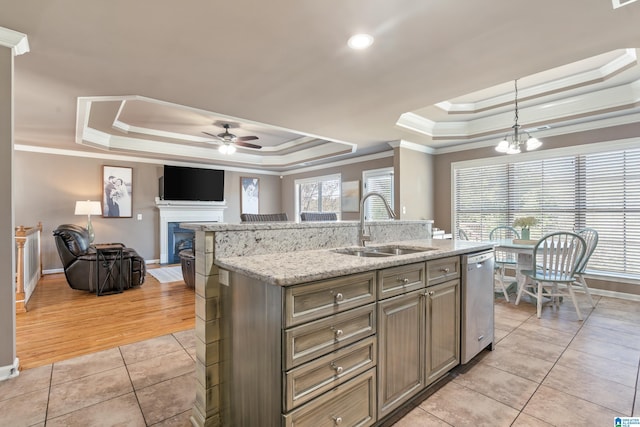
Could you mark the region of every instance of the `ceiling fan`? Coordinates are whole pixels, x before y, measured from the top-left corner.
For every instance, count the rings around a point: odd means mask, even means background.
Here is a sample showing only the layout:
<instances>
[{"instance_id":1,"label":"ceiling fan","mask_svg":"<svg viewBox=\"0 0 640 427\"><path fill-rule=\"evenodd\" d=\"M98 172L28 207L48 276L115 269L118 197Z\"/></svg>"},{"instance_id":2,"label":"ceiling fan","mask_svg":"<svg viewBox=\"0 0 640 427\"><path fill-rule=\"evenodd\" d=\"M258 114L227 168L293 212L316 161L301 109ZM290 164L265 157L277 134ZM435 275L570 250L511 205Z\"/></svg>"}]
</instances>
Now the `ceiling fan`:
<instances>
[{"instance_id":1,"label":"ceiling fan","mask_svg":"<svg viewBox=\"0 0 640 427\"><path fill-rule=\"evenodd\" d=\"M246 142L252 140L257 140L258 136L237 136L229 132L230 125L227 123L223 124L224 132L216 135L205 131L203 133L214 138L224 143L219 147L219 151L224 154L231 154L236 151L235 145L246 148L261 149L262 146Z\"/></svg>"}]
</instances>

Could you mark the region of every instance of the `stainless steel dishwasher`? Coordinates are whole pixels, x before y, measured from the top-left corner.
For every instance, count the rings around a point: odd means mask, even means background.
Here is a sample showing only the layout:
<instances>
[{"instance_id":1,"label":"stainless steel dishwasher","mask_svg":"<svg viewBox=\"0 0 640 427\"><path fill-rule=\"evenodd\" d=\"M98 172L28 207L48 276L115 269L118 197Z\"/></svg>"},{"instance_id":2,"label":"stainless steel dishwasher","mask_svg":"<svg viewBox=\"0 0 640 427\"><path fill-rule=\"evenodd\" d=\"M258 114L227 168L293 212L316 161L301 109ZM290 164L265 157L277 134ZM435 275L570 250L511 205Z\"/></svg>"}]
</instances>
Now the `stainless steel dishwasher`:
<instances>
[{"instance_id":1,"label":"stainless steel dishwasher","mask_svg":"<svg viewBox=\"0 0 640 427\"><path fill-rule=\"evenodd\" d=\"M494 250L468 254L462 257L462 297L461 348L461 363L465 364L489 345L493 350L494 340Z\"/></svg>"}]
</instances>

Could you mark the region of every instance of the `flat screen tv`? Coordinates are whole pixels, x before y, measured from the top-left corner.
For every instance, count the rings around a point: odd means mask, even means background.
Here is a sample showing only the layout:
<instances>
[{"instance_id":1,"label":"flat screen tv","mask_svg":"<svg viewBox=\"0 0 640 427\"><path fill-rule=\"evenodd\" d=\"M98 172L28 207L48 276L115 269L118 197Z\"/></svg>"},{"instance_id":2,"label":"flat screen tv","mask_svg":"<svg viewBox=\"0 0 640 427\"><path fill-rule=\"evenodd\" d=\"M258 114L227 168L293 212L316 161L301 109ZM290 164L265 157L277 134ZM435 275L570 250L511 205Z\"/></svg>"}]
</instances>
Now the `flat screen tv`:
<instances>
[{"instance_id":1,"label":"flat screen tv","mask_svg":"<svg viewBox=\"0 0 640 427\"><path fill-rule=\"evenodd\" d=\"M164 200L199 201L224 201L224 170L185 167L164 165L164 176L160 178L160 198Z\"/></svg>"}]
</instances>

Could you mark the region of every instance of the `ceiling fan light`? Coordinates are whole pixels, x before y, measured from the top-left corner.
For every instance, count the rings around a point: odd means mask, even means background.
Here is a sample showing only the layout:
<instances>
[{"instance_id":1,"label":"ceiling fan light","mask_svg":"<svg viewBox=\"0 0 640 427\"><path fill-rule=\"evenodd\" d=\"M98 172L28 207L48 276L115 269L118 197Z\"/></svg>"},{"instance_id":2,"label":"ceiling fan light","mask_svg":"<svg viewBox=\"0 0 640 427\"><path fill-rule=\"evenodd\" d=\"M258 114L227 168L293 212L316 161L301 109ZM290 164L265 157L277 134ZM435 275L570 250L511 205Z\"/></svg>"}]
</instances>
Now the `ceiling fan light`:
<instances>
[{"instance_id":1,"label":"ceiling fan light","mask_svg":"<svg viewBox=\"0 0 640 427\"><path fill-rule=\"evenodd\" d=\"M222 144L224 145L220 145L218 149L219 152L224 155L230 154L229 150L229 146L226 144Z\"/></svg>"},{"instance_id":2,"label":"ceiling fan light","mask_svg":"<svg viewBox=\"0 0 640 427\"><path fill-rule=\"evenodd\" d=\"M529 138L526 143L526 147L527 151L530 151L535 150L541 146L542 144L537 138L533 137L531 138Z\"/></svg>"},{"instance_id":3,"label":"ceiling fan light","mask_svg":"<svg viewBox=\"0 0 640 427\"><path fill-rule=\"evenodd\" d=\"M236 152L236 147L234 145L230 144L228 145L227 146L227 154L232 154Z\"/></svg>"}]
</instances>

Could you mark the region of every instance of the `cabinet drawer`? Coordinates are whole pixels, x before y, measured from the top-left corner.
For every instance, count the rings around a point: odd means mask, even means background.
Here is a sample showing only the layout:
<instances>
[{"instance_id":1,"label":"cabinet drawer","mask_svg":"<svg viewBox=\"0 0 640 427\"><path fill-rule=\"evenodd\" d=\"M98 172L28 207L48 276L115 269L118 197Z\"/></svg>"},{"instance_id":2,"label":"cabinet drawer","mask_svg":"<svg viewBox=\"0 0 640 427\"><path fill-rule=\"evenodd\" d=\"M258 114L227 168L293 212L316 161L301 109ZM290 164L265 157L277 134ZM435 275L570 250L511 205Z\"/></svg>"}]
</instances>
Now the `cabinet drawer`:
<instances>
[{"instance_id":1,"label":"cabinet drawer","mask_svg":"<svg viewBox=\"0 0 640 427\"><path fill-rule=\"evenodd\" d=\"M314 398L337 385L341 384L376 365L376 337L369 337L354 344L298 367L284 374L286 386L284 400L286 411L290 411L295 407Z\"/></svg>"},{"instance_id":2,"label":"cabinet drawer","mask_svg":"<svg viewBox=\"0 0 640 427\"><path fill-rule=\"evenodd\" d=\"M427 286L430 286L450 280L460 277L460 256L455 256L429 261L427 261Z\"/></svg>"},{"instance_id":3,"label":"cabinet drawer","mask_svg":"<svg viewBox=\"0 0 640 427\"><path fill-rule=\"evenodd\" d=\"M364 306L289 329L284 331L284 370L290 369L312 359L329 353L368 336L372 335L376 332L375 303Z\"/></svg>"},{"instance_id":4,"label":"cabinet drawer","mask_svg":"<svg viewBox=\"0 0 640 427\"><path fill-rule=\"evenodd\" d=\"M329 280L294 286L285 289L285 328L340 312L376 301L375 286L375 272L368 272Z\"/></svg>"},{"instance_id":5,"label":"cabinet drawer","mask_svg":"<svg viewBox=\"0 0 640 427\"><path fill-rule=\"evenodd\" d=\"M376 422L375 399L376 382L375 377L375 369L371 369L363 374L325 393L322 397L306 404L283 417L285 427L334 427L338 425L342 427L360 427L371 426Z\"/></svg>"},{"instance_id":6,"label":"cabinet drawer","mask_svg":"<svg viewBox=\"0 0 640 427\"><path fill-rule=\"evenodd\" d=\"M397 267L387 268L378 272L378 295L380 299L386 298L422 288L425 286L425 262L412 264Z\"/></svg>"}]
</instances>

